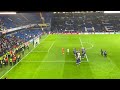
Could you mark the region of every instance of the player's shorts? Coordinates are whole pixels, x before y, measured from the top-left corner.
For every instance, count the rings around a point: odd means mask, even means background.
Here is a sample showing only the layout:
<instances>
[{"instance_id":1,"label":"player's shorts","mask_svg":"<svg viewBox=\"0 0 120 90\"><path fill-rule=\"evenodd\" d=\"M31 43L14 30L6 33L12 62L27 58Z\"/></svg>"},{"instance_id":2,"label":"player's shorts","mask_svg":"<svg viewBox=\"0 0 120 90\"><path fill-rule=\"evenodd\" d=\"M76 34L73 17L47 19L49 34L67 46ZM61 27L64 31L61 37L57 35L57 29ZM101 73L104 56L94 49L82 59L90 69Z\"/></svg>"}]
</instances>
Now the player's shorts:
<instances>
[{"instance_id":1,"label":"player's shorts","mask_svg":"<svg viewBox=\"0 0 120 90\"><path fill-rule=\"evenodd\" d=\"M79 64L80 63L80 59L79 58L76 62L76 64Z\"/></svg>"}]
</instances>

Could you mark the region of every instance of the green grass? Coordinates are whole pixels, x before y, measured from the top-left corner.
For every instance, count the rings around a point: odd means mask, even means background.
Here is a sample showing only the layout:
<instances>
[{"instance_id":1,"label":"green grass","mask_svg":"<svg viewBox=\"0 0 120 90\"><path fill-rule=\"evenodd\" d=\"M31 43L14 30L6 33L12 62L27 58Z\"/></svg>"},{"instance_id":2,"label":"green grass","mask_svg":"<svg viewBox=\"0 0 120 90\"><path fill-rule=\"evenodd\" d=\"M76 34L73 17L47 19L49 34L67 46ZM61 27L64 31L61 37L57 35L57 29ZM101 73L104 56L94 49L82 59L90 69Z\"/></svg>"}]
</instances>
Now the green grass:
<instances>
[{"instance_id":1,"label":"green grass","mask_svg":"<svg viewBox=\"0 0 120 90\"><path fill-rule=\"evenodd\" d=\"M27 55L28 51L26 51L26 54L24 58L15 66L11 69L10 68L12 67L8 66L5 68L0 69L1 70L0 75L0 77L4 78L6 77L12 79L117 79L119 78L120 80L120 58L119 60L120 52L120 36L119 34L115 34L113 35L50 35L42 37L43 38L39 41L42 42L35 48L34 49L31 43L31 49L32 51L28 54ZM87 50L88 51L86 51L89 62L82 62L78 67L75 62L68 62L71 61L75 61L75 58L73 54L73 48L80 49L81 51L82 44ZM106 50L108 54L108 55L107 59L100 55L100 49ZM67 56L66 50L68 47L70 50L69 56L68 54ZM62 48L65 48L65 54L63 55L61 51ZM82 42L80 42L80 38L81 40ZM87 59L83 60L86 61Z\"/></svg>"}]
</instances>

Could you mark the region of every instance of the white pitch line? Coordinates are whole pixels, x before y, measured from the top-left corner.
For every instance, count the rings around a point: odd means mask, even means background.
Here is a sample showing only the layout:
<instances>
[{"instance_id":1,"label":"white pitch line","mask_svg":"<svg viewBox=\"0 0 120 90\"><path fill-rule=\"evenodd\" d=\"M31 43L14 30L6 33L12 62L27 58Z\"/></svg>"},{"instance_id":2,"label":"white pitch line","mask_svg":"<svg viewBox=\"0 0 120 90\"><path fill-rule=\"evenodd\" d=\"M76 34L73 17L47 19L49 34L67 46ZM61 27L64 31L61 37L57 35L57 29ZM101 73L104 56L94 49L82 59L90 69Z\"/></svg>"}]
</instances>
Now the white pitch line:
<instances>
[{"instance_id":1,"label":"white pitch line","mask_svg":"<svg viewBox=\"0 0 120 90\"><path fill-rule=\"evenodd\" d=\"M39 69L41 67L39 66L35 72L33 76L33 79ZM56 41L54 41L48 50L49 53L49 51L52 47L55 42ZM43 62L43 61L42 60L42 62Z\"/></svg>"},{"instance_id":2,"label":"white pitch line","mask_svg":"<svg viewBox=\"0 0 120 90\"><path fill-rule=\"evenodd\" d=\"M49 52L47 51L31 51L34 52Z\"/></svg>"},{"instance_id":3,"label":"white pitch line","mask_svg":"<svg viewBox=\"0 0 120 90\"><path fill-rule=\"evenodd\" d=\"M39 45L41 44L39 44L34 48L30 51L30 52L24 56L21 60L12 67L5 73L0 77L0 79L3 77L9 72L19 63L27 56L28 56L28 54L29 54ZM49 35L43 40L44 41Z\"/></svg>"},{"instance_id":4,"label":"white pitch line","mask_svg":"<svg viewBox=\"0 0 120 90\"><path fill-rule=\"evenodd\" d=\"M83 45L81 39L79 37L80 42L82 46L83 49ZM87 59L87 63L89 61L86 53L85 55Z\"/></svg>"},{"instance_id":5,"label":"white pitch line","mask_svg":"<svg viewBox=\"0 0 120 90\"><path fill-rule=\"evenodd\" d=\"M88 61L80 61L83 62L90 62Z\"/></svg>"},{"instance_id":6,"label":"white pitch line","mask_svg":"<svg viewBox=\"0 0 120 90\"><path fill-rule=\"evenodd\" d=\"M55 40L49 48L48 51L31 51L34 52L49 52L55 42Z\"/></svg>"},{"instance_id":7,"label":"white pitch line","mask_svg":"<svg viewBox=\"0 0 120 90\"><path fill-rule=\"evenodd\" d=\"M87 63L88 61L88 59L87 54L85 54L87 59Z\"/></svg>"},{"instance_id":8,"label":"white pitch line","mask_svg":"<svg viewBox=\"0 0 120 90\"><path fill-rule=\"evenodd\" d=\"M51 62L56 62L54 63L58 62L62 62L60 63L65 62L77 62L75 61L21 61L27 63L37 62L35 63L39 62L37 63L42 62L46 62L50 63Z\"/></svg>"},{"instance_id":9,"label":"white pitch line","mask_svg":"<svg viewBox=\"0 0 120 90\"><path fill-rule=\"evenodd\" d=\"M90 48L86 48L86 50L93 48L95 46L93 44L86 42L81 42L83 43L87 43L91 45L91 47Z\"/></svg>"},{"instance_id":10,"label":"white pitch line","mask_svg":"<svg viewBox=\"0 0 120 90\"><path fill-rule=\"evenodd\" d=\"M83 45L81 39L79 37L80 42L82 46L83 49Z\"/></svg>"},{"instance_id":11,"label":"white pitch line","mask_svg":"<svg viewBox=\"0 0 120 90\"><path fill-rule=\"evenodd\" d=\"M48 52L49 52L55 42L56 41L54 41L48 50Z\"/></svg>"},{"instance_id":12,"label":"white pitch line","mask_svg":"<svg viewBox=\"0 0 120 90\"><path fill-rule=\"evenodd\" d=\"M27 63L36 63L47 62L45 63L49 62L47 63L55 62L53 63L61 62L59 63L70 62L77 62L75 61L22 61L20 62ZM80 61L83 62L89 62L87 61Z\"/></svg>"},{"instance_id":13,"label":"white pitch line","mask_svg":"<svg viewBox=\"0 0 120 90\"><path fill-rule=\"evenodd\" d=\"M21 60L22 60L30 53L31 53L31 52L34 48L29 52L29 53L24 56L19 62L12 67L4 74L0 77L0 79L4 76L10 71L20 62L21 62Z\"/></svg>"}]
</instances>

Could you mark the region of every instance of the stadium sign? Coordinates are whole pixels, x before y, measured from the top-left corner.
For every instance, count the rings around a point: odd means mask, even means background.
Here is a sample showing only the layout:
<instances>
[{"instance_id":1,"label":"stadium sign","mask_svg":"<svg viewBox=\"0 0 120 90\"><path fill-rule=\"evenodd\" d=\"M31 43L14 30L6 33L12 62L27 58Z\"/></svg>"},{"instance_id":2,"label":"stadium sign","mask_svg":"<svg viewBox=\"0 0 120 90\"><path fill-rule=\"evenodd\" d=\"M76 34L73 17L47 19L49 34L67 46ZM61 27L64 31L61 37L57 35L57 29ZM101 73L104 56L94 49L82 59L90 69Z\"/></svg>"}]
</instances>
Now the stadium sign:
<instances>
[{"instance_id":1,"label":"stadium sign","mask_svg":"<svg viewBox=\"0 0 120 90\"><path fill-rule=\"evenodd\" d=\"M22 27L13 28L2 31L2 35L3 34L14 31L26 28L28 28L36 26L38 24L28 24L30 25L20 26Z\"/></svg>"}]
</instances>

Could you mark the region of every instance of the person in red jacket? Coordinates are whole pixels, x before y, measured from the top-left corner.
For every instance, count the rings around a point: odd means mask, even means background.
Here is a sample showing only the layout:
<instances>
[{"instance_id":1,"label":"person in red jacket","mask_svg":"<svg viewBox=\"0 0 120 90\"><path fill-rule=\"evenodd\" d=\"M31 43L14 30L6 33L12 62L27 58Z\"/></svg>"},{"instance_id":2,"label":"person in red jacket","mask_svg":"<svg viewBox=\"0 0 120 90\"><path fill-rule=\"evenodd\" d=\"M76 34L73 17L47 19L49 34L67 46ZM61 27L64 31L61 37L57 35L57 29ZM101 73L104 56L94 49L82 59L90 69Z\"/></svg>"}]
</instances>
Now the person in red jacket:
<instances>
[{"instance_id":1,"label":"person in red jacket","mask_svg":"<svg viewBox=\"0 0 120 90\"><path fill-rule=\"evenodd\" d=\"M8 65L8 56L6 56L5 60L5 64Z\"/></svg>"},{"instance_id":2,"label":"person in red jacket","mask_svg":"<svg viewBox=\"0 0 120 90\"><path fill-rule=\"evenodd\" d=\"M12 61L13 61L13 65L17 64L16 63L16 56L14 54Z\"/></svg>"}]
</instances>

